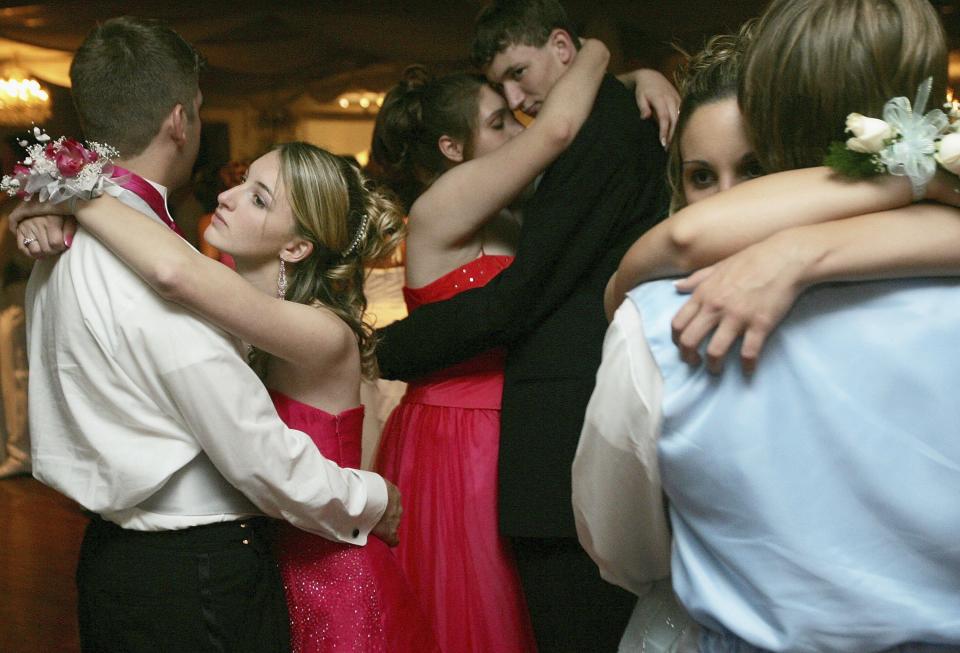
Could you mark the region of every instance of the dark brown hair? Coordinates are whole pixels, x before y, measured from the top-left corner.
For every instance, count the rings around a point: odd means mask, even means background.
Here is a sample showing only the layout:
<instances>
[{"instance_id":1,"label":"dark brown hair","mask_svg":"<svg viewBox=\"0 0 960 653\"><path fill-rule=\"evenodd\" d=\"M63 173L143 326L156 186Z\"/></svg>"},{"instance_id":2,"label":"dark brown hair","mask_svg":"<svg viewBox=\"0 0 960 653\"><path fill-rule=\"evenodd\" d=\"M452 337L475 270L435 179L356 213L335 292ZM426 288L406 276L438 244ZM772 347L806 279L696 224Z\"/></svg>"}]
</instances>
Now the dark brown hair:
<instances>
[{"instance_id":1,"label":"dark brown hair","mask_svg":"<svg viewBox=\"0 0 960 653\"><path fill-rule=\"evenodd\" d=\"M946 83L946 49L944 31L929 0L773 0L760 21L745 58L739 97L750 136L762 167L769 172L820 165L831 142L844 139L845 117L852 112L880 117L885 101L903 95L912 101L921 82L932 76L934 108L944 96Z\"/></svg>"},{"instance_id":2,"label":"dark brown hair","mask_svg":"<svg viewBox=\"0 0 960 653\"><path fill-rule=\"evenodd\" d=\"M452 164L439 149L439 138L445 135L463 144L465 152L469 153L478 121L480 88L486 84L486 79L476 74L458 73L432 79L421 66L412 66L405 71L402 80L387 95L376 119L371 150L371 158L382 172L383 180L399 197L407 210L428 185Z\"/></svg>"},{"instance_id":3,"label":"dark brown hair","mask_svg":"<svg viewBox=\"0 0 960 653\"><path fill-rule=\"evenodd\" d=\"M195 120L194 103L198 90L198 79L202 61L197 52L173 30L158 21L128 17L109 19L94 28L77 51L70 68L73 99L86 139L107 143L119 150L121 157L135 156L144 150L157 133L162 122L177 103L183 106L189 120Z\"/></svg>"},{"instance_id":4,"label":"dark brown hair","mask_svg":"<svg viewBox=\"0 0 960 653\"><path fill-rule=\"evenodd\" d=\"M700 107L730 98L736 98L744 51L756 22L752 20L744 24L738 34L717 35L709 39L701 51L688 57L675 71L675 80L682 99L675 136L670 144L667 171L672 194L671 199L671 211L678 210L686 205L682 182L682 155L680 146L681 138L691 117Z\"/></svg>"},{"instance_id":5,"label":"dark brown hair","mask_svg":"<svg viewBox=\"0 0 960 653\"><path fill-rule=\"evenodd\" d=\"M556 0L495 0L482 10L477 19L471 58L474 65L481 69L489 65L497 54L514 45L526 45L539 48L546 44L551 33L556 29L562 29L569 34L575 46L579 49L579 39L562 5Z\"/></svg>"}]
</instances>

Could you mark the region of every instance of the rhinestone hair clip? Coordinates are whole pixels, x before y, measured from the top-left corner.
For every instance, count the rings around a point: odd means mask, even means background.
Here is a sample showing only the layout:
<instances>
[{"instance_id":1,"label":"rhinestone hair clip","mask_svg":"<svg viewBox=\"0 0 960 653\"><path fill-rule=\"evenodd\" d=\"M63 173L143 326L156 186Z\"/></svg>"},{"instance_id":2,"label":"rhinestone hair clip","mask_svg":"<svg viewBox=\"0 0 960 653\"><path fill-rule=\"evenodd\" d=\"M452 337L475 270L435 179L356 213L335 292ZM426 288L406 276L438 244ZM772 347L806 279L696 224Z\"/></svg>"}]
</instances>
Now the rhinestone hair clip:
<instances>
[{"instance_id":1,"label":"rhinestone hair clip","mask_svg":"<svg viewBox=\"0 0 960 653\"><path fill-rule=\"evenodd\" d=\"M363 213L361 219L360 224L356 234L348 248L341 252L341 256L345 257L354 252L359 245L366 233L369 221L369 214Z\"/></svg>"}]
</instances>

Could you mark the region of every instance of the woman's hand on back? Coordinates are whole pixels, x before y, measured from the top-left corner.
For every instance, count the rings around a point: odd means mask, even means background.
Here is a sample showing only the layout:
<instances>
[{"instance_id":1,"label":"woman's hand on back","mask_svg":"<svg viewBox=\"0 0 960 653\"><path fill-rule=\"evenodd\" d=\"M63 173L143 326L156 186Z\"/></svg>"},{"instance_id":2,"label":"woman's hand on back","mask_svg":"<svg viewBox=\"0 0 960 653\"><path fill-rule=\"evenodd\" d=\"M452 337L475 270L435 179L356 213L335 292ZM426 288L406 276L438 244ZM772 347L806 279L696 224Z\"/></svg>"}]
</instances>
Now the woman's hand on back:
<instances>
[{"instance_id":1,"label":"woman's hand on back","mask_svg":"<svg viewBox=\"0 0 960 653\"><path fill-rule=\"evenodd\" d=\"M682 360L695 366L701 362L700 344L709 337L706 353L708 369L714 373L721 373L724 359L738 338L743 337L740 353L744 373L752 373L768 336L782 320L805 287L803 271L809 266L808 258L791 243L775 237L749 247L712 266L703 269L675 283L679 291L692 293L691 297L674 318L672 324L674 342L680 348Z\"/></svg>"},{"instance_id":2,"label":"woman's hand on back","mask_svg":"<svg viewBox=\"0 0 960 653\"><path fill-rule=\"evenodd\" d=\"M681 101L679 94L674 86L658 71L650 69L637 69L616 77L630 89L634 90L638 107L642 118L647 119L655 115L659 126L661 144L666 148L673 138L676 129Z\"/></svg>"}]
</instances>

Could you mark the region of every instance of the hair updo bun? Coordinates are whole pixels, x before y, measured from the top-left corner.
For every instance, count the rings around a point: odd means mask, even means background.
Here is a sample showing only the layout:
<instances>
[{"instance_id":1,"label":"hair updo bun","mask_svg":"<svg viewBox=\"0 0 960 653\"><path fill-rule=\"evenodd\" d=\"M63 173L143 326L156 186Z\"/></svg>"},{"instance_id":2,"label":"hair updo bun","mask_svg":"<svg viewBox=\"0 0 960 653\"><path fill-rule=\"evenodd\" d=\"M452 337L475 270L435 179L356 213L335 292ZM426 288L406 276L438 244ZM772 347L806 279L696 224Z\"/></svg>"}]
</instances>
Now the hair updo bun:
<instances>
[{"instance_id":1,"label":"hair updo bun","mask_svg":"<svg viewBox=\"0 0 960 653\"><path fill-rule=\"evenodd\" d=\"M433 76L428 71L425 66L418 64L414 64L407 67L403 72L397 86L405 92L413 91L421 88L433 80Z\"/></svg>"},{"instance_id":2,"label":"hair updo bun","mask_svg":"<svg viewBox=\"0 0 960 653\"><path fill-rule=\"evenodd\" d=\"M399 82L387 95L377 117L371 149L371 160L382 170L383 180L398 196L407 210L424 190L452 164L439 150L439 138L445 135L462 143L468 150L477 124L479 90L486 82L485 78L476 74L457 73L438 78L433 78L422 65L412 65L404 71Z\"/></svg>"}]
</instances>

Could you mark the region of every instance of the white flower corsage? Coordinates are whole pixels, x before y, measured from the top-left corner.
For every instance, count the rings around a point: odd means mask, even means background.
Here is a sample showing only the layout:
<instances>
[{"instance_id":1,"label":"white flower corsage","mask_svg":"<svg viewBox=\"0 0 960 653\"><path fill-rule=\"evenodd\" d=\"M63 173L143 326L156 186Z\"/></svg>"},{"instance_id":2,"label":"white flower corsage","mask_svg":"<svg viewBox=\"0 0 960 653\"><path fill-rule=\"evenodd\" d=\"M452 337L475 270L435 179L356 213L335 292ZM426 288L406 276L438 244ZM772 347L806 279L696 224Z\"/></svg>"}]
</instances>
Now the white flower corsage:
<instances>
[{"instance_id":1,"label":"white flower corsage","mask_svg":"<svg viewBox=\"0 0 960 653\"><path fill-rule=\"evenodd\" d=\"M864 116L858 113L848 114L845 130L852 135L845 143L834 142L824 164L850 177L863 178L885 173L908 177L911 183L914 199L923 199L927 185L936 172L937 163L954 174L960 174L960 134L955 131L960 123L951 123L950 117L938 108L923 114L932 88L932 79L928 79L920 85L914 104L904 97L893 98L884 105L883 119Z\"/></svg>"},{"instance_id":2,"label":"white flower corsage","mask_svg":"<svg viewBox=\"0 0 960 653\"><path fill-rule=\"evenodd\" d=\"M29 146L26 140L19 143L25 147L28 155L23 161L16 164L11 175L4 175L0 181L0 190L28 201L36 194L40 201L57 203L74 199L92 199L102 194L105 186L116 183L111 177L114 171L113 160L119 153L111 146L94 142L81 143L76 140L63 137L53 140L38 127L33 127L33 135L36 142Z\"/></svg>"}]
</instances>

